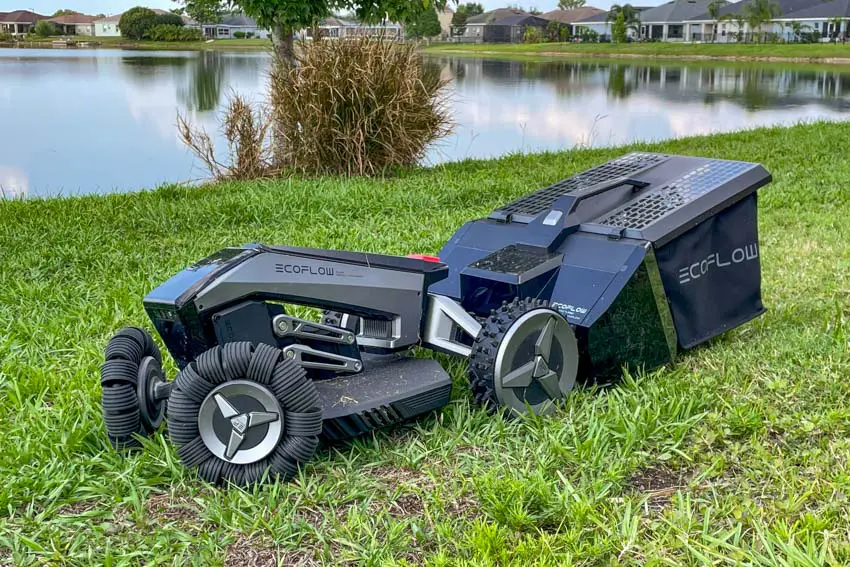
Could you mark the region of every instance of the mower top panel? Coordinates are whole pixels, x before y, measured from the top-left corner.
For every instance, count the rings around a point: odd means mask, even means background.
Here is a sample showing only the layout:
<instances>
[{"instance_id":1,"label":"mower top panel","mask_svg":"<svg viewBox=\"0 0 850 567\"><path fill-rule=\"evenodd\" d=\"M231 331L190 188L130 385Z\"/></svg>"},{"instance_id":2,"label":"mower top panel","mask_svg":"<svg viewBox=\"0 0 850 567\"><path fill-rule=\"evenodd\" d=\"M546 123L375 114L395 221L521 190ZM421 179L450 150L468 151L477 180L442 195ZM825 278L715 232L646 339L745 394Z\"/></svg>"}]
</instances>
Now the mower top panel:
<instances>
[{"instance_id":1,"label":"mower top panel","mask_svg":"<svg viewBox=\"0 0 850 567\"><path fill-rule=\"evenodd\" d=\"M488 219L512 224L557 223L562 215L570 217L579 230L612 236L648 240L660 246L722 209L732 205L771 181L771 175L760 165L754 163L649 153L630 153L551 185L495 210L489 215Z\"/></svg>"}]
</instances>

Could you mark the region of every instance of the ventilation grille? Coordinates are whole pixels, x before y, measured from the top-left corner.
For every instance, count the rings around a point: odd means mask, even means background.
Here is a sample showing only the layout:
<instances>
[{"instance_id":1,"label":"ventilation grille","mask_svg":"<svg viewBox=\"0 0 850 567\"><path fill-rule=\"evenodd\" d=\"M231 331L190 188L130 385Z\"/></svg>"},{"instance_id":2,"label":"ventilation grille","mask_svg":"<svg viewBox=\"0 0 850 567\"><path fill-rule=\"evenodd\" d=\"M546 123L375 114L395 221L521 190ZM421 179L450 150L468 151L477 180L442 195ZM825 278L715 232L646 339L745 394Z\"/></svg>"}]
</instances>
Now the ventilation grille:
<instances>
[{"instance_id":1,"label":"ventilation grille","mask_svg":"<svg viewBox=\"0 0 850 567\"><path fill-rule=\"evenodd\" d=\"M668 156L657 154L637 153L631 153L598 166L530 194L492 212L490 218L501 220L506 220L510 216L512 220L519 222L529 222L536 216L542 212L548 210L557 199L583 188L619 178L633 175L667 160Z\"/></svg>"},{"instance_id":2,"label":"ventilation grille","mask_svg":"<svg viewBox=\"0 0 850 567\"><path fill-rule=\"evenodd\" d=\"M362 327L361 336L369 338L382 339L388 339L392 338L392 332L393 320L384 320L363 318L362 323Z\"/></svg>"},{"instance_id":3,"label":"ventilation grille","mask_svg":"<svg viewBox=\"0 0 850 567\"><path fill-rule=\"evenodd\" d=\"M619 208L600 221L599 224L627 229L641 230L703 195L735 178L753 167L753 164L728 161L713 161L694 170L680 178L656 190L652 190L641 197Z\"/></svg>"}]
</instances>

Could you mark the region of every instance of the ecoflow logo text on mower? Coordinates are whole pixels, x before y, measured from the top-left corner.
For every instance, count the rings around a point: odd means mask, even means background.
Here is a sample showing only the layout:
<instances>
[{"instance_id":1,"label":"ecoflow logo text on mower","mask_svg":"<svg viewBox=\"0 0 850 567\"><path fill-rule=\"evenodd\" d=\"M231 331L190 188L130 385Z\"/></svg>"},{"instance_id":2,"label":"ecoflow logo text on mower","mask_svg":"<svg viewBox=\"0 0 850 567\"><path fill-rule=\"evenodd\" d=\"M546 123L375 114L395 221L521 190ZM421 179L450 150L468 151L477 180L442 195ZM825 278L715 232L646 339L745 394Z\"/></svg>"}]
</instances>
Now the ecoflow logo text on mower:
<instances>
[{"instance_id":1,"label":"ecoflow logo text on mower","mask_svg":"<svg viewBox=\"0 0 850 567\"><path fill-rule=\"evenodd\" d=\"M335 273L334 267L328 266L318 266L289 264L282 264L275 264L275 270L277 273L296 274L304 274L326 276L333 276Z\"/></svg>"},{"instance_id":2,"label":"ecoflow logo text on mower","mask_svg":"<svg viewBox=\"0 0 850 567\"><path fill-rule=\"evenodd\" d=\"M719 252L712 253L704 259L682 268L679 271L679 283L683 285L707 275L714 268L724 268L734 264L738 264L759 258L758 243L751 243L733 250L730 256L725 256Z\"/></svg>"}]
</instances>

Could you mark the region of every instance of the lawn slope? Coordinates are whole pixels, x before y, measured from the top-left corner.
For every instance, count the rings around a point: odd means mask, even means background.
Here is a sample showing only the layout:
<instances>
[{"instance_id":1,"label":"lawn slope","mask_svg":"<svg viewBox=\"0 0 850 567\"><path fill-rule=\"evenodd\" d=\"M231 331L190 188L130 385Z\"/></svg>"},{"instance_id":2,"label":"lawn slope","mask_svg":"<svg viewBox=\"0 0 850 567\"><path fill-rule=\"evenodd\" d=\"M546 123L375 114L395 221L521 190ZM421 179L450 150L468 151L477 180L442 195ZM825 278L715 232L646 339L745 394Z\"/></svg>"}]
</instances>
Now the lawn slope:
<instances>
[{"instance_id":1,"label":"lawn slope","mask_svg":"<svg viewBox=\"0 0 850 567\"><path fill-rule=\"evenodd\" d=\"M850 64L850 45L840 44L704 44L654 42L621 44L605 43L586 43L582 44L564 43L517 44L438 44L425 48L425 52L437 54L503 56L563 56L688 59L693 60L749 60L799 62L813 62Z\"/></svg>"},{"instance_id":2,"label":"lawn slope","mask_svg":"<svg viewBox=\"0 0 850 567\"><path fill-rule=\"evenodd\" d=\"M850 563L848 500L850 493L850 170L846 124L822 124L786 129L768 129L636 147L653 150L762 162L776 179L760 192L760 223L766 314L655 373L630 377L609 390L577 389L562 412L552 418L503 421L470 407L462 362L449 366L457 382L451 405L413 424L322 452L300 480L249 491L212 489L180 467L166 437L154 437L143 452L125 457L110 450L100 416L98 373L102 350L114 329L130 323L149 327L141 305L142 295L176 271L222 247L256 241L391 253L434 253L459 225L513 198L629 150L624 148L509 157L411 172L393 180L267 181L62 200L0 203L0 564L148 565L354 565L704 565L845 565Z\"/></svg>"}]
</instances>

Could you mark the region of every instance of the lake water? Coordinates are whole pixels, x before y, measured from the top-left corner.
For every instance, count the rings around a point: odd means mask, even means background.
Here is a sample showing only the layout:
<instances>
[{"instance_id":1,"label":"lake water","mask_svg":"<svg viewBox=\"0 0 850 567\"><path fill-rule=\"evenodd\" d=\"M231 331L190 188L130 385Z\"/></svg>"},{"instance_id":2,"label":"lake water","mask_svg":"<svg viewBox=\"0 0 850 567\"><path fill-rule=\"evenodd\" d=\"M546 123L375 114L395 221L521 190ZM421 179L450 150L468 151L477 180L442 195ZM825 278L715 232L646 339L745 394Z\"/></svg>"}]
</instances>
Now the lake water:
<instances>
[{"instance_id":1,"label":"lake water","mask_svg":"<svg viewBox=\"0 0 850 567\"><path fill-rule=\"evenodd\" d=\"M262 98L270 59L262 52L165 52L102 50L0 49L0 187L6 195L39 196L128 191L154 187L163 183L199 180L207 173L177 137L176 126L178 111L214 133L220 109L231 90ZM509 61L443 57L428 57L452 80L452 113L457 126L454 135L431 148L425 161L430 164L473 157L491 157L513 152L620 144L816 119L844 119L850 116L850 68L707 65L558 60L550 62Z\"/></svg>"}]
</instances>

